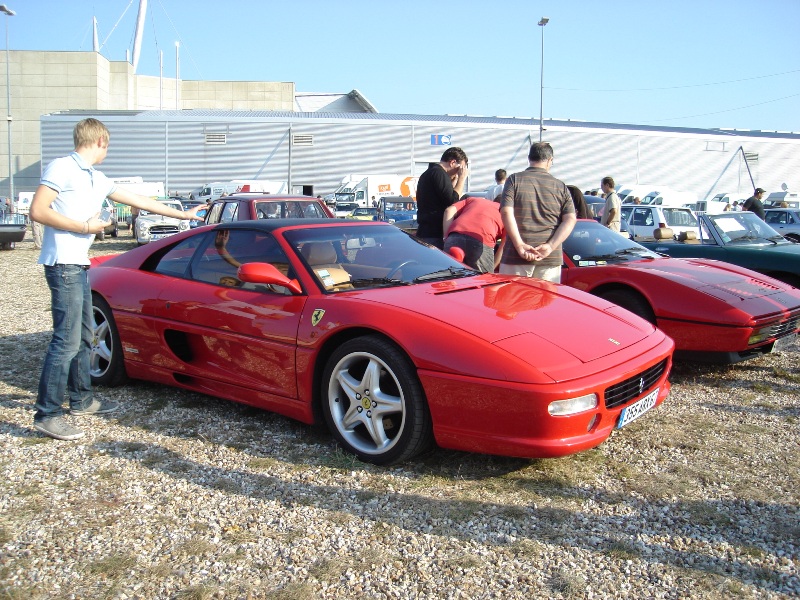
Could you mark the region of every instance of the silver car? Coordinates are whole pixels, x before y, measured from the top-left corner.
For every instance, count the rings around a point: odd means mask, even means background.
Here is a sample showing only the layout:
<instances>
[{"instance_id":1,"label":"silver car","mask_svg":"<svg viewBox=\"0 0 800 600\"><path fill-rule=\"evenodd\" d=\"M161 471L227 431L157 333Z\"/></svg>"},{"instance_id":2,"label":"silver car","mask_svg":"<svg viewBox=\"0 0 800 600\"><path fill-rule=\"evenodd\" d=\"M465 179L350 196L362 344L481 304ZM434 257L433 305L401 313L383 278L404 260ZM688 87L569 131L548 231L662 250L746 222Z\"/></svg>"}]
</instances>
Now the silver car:
<instances>
[{"instance_id":1,"label":"silver car","mask_svg":"<svg viewBox=\"0 0 800 600\"><path fill-rule=\"evenodd\" d=\"M789 240L800 243L800 208L771 208L765 210L765 221L780 234Z\"/></svg>"}]
</instances>

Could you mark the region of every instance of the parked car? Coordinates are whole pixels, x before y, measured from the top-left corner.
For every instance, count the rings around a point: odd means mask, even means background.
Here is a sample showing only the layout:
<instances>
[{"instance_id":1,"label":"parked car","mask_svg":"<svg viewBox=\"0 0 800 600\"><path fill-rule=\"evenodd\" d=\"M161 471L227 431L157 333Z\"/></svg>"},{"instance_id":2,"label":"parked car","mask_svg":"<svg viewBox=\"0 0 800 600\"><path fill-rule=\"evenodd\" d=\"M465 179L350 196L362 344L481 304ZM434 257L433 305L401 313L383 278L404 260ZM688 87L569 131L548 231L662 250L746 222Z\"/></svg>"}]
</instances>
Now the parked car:
<instances>
[{"instance_id":1,"label":"parked car","mask_svg":"<svg viewBox=\"0 0 800 600\"><path fill-rule=\"evenodd\" d=\"M413 220L416 219L417 211L417 203L412 197L398 196L388 196L381 198L378 209L378 220L385 221L391 223Z\"/></svg>"},{"instance_id":2,"label":"parked car","mask_svg":"<svg viewBox=\"0 0 800 600\"><path fill-rule=\"evenodd\" d=\"M771 208L765 210L765 221L775 230L789 240L800 243L800 208L789 209L785 208Z\"/></svg>"},{"instance_id":3,"label":"parked car","mask_svg":"<svg viewBox=\"0 0 800 600\"><path fill-rule=\"evenodd\" d=\"M205 202L198 200L184 199L183 198L181 202L184 211L188 211L198 206L205 204ZM193 228L204 225L204 221L190 220L190 228ZM197 212L197 216L204 219L209 209L202 209Z\"/></svg>"},{"instance_id":4,"label":"parked car","mask_svg":"<svg viewBox=\"0 0 800 600\"><path fill-rule=\"evenodd\" d=\"M800 245L785 239L754 213L744 211L740 212L727 212L715 215L699 214L701 236L687 235L675 236L669 228L661 232L664 238L657 241L642 241L642 245L656 252L675 257L693 257L714 259L745 267L800 288Z\"/></svg>"},{"instance_id":5,"label":"parked car","mask_svg":"<svg viewBox=\"0 0 800 600\"><path fill-rule=\"evenodd\" d=\"M596 295L621 306L656 325L676 342L675 357L704 362L734 363L785 347L795 340L800 326L800 290L754 271L727 263L702 259L676 259L662 256L632 241L626 240L593 221L579 220L563 246L564 260L562 283Z\"/></svg>"},{"instance_id":6,"label":"parked car","mask_svg":"<svg viewBox=\"0 0 800 600\"><path fill-rule=\"evenodd\" d=\"M182 220L171 217L159 215L141 209L135 223L135 235L137 245L142 245L168 237L190 228L189 220ZM180 211L184 210L181 204L178 200L168 199L161 199L160 201L171 208Z\"/></svg>"},{"instance_id":7,"label":"parked car","mask_svg":"<svg viewBox=\"0 0 800 600\"><path fill-rule=\"evenodd\" d=\"M335 204L334 215L337 218L347 218L350 213L360 206L354 202L338 202Z\"/></svg>"},{"instance_id":8,"label":"parked car","mask_svg":"<svg viewBox=\"0 0 800 600\"><path fill-rule=\"evenodd\" d=\"M321 199L301 195L289 196L275 195L256 193L240 193L233 195L216 199L209 206L205 221L206 224L226 223L235 221L265 219L286 218L333 218L333 213Z\"/></svg>"},{"instance_id":9,"label":"parked car","mask_svg":"<svg viewBox=\"0 0 800 600\"><path fill-rule=\"evenodd\" d=\"M0 214L0 250L9 250L14 249L17 243L23 241L27 230L27 219L26 214L12 213L3 210Z\"/></svg>"},{"instance_id":10,"label":"parked car","mask_svg":"<svg viewBox=\"0 0 800 600\"><path fill-rule=\"evenodd\" d=\"M99 240L104 240L107 234L114 238L118 237L119 233L118 211L115 203L109 198L105 198L102 205L102 210L108 210L111 220L111 224L105 228L94 237Z\"/></svg>"},{"instance_id":11,"label":"parked car","mask_svg":"<svg viewBox=\"0 0 800 600\"><path fill-rule=\"evenodd\" d=\"M466 451L525 457L560 456L592 448L667 398L673 341L653 325L604 300L565 286L521 277L478 273L387 223L328 219L267 219L198 228L121 254L96 258L90 271L95 325L91 374L94 384L113 385L131 377L184 388L256 406L309 423L324 421L342 447L367 462L386 464L409 459L433 445Z\"/></svg>"},{"instance_id":12,"label":"parked car","mask_svg":"<svg viewBox=\"0 0 800 600\"><path fill-rule=\"evenodd\" d=\"M655 240L653 230L660 228L669 227L677 234L688 231L693 231L699 236L699 231L697 217L693 211L687 208L679 207L635 205L623 205L621 210L622 216L627 222L630 233L634 241Z\"/></svg>"},{"instance_id":13,"label":"parked car","mask_svg":"<svg viewBox=\"0 0 800 600\"><path fill-rule=\"evenodd\" d=\"M378 209L373 207L359 207L351 211L346 217L350 219L361 220L377 220Z\"/></svg>"}]
</instances>

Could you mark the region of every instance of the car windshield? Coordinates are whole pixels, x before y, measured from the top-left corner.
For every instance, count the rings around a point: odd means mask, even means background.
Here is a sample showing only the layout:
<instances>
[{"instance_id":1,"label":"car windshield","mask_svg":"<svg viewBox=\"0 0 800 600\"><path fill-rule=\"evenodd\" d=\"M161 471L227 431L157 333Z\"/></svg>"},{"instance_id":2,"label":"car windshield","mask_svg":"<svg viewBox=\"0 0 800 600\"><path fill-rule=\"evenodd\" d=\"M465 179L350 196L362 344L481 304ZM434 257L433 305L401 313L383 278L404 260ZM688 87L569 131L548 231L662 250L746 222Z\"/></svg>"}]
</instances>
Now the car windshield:
<instances>
[{"instance_id":1,"label":"car windshield","mask_svg":"<svg viewBox=\"0 0 800 600\"><path fill-rule=\"evenodd\" d=\"M668 208L666 207L662 209L668 227L697 227L697 219L693 213L690 210L682 208Z\"/></svg>"},{"instance_id":2,"label":"car windshield","mask_svg":"<svg viewBox=\"0 0 800 600\"><path fill-rule=\"evenodd\" d=\"M335 201L337 205L347 203L354 203L355 199L355 193L345 193L341 192L334 195Z\"/></svg>"},{"instance_id":3,"label":"car windshield","mask_svg":"<svg viewBox=\"0 0 800 600\"><path fill-rule=\"evenodd\" d=\"M720 215L707 215L707 218L714 228L724 244L770 243L774 244L783 242L792 243L787 241L771 227L753 213L745 211L741 212L730 212Z\"/></svg>"},{"instance_id":4,"label":"car windshield","mask_svg":"<svg viewBox=\"0 0 800 600\"><path fill-rule=\"evenodd\" d=\"M283 234L289 244L316 278L321 289L330 292L408 285L425 282L440 281L479 275L477 271L468 268L443 252L392 226L371 224L362 226L344 227L320 227L288 230Z\"/></svg>"},{"instance_id":5,"label":"car windshield","mask_svg":"<svg viewBox=\"0 0 800 600\"><path fill-rule=\"evenodd\" d=\"M176 201L161 201L161 203L168 207L181 212L183 208L180 202ZM144 210L140 211L140 216L151 214L147 211Z\"/></svg>"},{"instance_id":6,"label":"car windshield","mask_svg":"<svg viewBox=\"0 0 800 600\"><path fill-rule=\"evenodd\" d=\"M596 222L579 220L568 238L563 244L564 253L578 266L593 266L607 262L621 262L637 260L658 258L659 255Z\"/></svg>"}]
</instances>

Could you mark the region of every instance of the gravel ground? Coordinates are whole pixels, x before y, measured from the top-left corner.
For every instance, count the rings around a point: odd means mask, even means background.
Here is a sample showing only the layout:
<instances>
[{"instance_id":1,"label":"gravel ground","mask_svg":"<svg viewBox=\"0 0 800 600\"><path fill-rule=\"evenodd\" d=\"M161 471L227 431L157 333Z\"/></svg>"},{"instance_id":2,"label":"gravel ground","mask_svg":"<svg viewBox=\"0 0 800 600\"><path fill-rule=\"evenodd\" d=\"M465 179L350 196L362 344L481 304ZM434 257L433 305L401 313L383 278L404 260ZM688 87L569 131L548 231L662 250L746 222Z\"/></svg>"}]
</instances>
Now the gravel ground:
<instances>
[{"instance_id":1,"label":"gravel ground","mask_svg":"<svg viewBox=\"0 0 800 600\"><path fill-rule=\"evenodd\" d=\"M49 296L31 241L1 254L3 319L0 327L0 598L777 598L800 597L800 539L798 466L800 462L800 347L730 367L676 366L672 394L661 407L624 429L595 450L560 459L522 460L437 450L410 463L386 469L367 465L338 450L328 434L268 413L193 393L142 383L95 392L120 401L123 410L109 417L83 417L80 421L88 436L77 442L61 442L42 437L31 428L37 381L50 329ZM129 233L97 243L92 250L99 254L131 248Z\"/></svg>"}]
</instances>

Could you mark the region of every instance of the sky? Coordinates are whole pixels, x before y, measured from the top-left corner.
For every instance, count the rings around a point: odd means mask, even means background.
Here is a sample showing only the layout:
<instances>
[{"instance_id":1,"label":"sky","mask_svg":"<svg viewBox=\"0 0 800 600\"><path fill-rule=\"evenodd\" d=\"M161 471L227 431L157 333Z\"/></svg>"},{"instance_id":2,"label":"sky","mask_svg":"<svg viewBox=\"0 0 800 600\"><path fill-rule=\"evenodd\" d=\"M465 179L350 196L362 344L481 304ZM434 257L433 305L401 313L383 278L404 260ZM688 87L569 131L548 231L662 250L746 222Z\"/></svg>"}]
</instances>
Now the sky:
<instances>
[{"instance_id":1,"label":"sky","mask_svg":"<svg viewBox=\"0 0 800 600\"><path fill-rule=\"evenodd\" d=\"M426 0L149 0L137 74L159 76L159 54L163 52L163 77L175 77L178 62L182 80L293 81L298 92L346 93L356 88L382 113L493 116L564 119L642 125L800 132L800 0L618 0L461 0L457 2ZM17 14L6 18L10 50L92 51L92 17L97 17L101 54L110 60L126 60L126 51L132 51L139 0L8 0L5 4ZM550 18L545 28L537 25L542 16Z\"/></svg>"}]
</instances>

